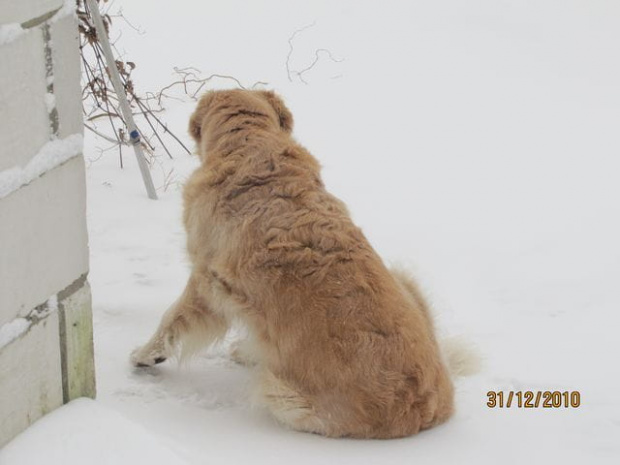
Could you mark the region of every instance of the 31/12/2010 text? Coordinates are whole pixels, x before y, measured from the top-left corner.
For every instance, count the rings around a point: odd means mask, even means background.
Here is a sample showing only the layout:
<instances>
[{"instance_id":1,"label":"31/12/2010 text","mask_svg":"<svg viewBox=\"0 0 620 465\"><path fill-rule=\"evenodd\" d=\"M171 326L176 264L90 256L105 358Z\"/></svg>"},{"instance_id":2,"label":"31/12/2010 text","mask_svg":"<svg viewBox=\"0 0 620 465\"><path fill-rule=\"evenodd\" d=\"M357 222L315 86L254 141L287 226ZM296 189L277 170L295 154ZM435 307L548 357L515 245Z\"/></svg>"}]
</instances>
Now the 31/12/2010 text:
<instances>
[{"instance_id":1,"label":"31/12/2010 text","mask_svg":"<svg viewBox=\"0 0 620 465\"><path fill-rule=\"evenodd\" d=\"M487 396L488 400L486 405L490 408L509 408L513 407L522 408L578 408L581 404L581 395L579 391L488 391Z\"/></svg>"}]
</instances>

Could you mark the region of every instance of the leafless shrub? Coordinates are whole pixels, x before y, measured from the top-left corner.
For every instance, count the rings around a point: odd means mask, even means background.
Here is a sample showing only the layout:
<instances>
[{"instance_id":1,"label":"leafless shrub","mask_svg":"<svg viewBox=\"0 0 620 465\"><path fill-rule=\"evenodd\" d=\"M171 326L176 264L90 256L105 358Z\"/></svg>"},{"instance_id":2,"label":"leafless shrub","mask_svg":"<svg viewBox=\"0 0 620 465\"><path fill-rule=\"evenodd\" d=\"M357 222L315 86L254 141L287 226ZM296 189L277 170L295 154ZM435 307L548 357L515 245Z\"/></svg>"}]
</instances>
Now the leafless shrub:
<instances>
[{"instance_id":1,"label":"leafless shrub","mask_svg":"<svg viewBox=\"0 0 620 465\"><path fill-rule=\"evenodd\" d=\"M123 158L122 147L130 144L125 122L120 111L119 100L112 85L100 41L87 4L84 0L76 0L80 39L80 49L83 68L83 80L82 97L85 128L110 144L107 148L101 150L101 154L114 149L118 149L120 163L123 167ZM165 99L180 99L189 98L195 101L199 93L204 90L208 83L216 78L231 80L240 88L245 88L239 80L232 76L221 74L212 74L204 78L197 68L173 68L178 79L157 91L145 92L139 97L131 75L137 65L134 61L117 58L115 63L141 135L141 144L151 165L154 161L156 147L161 147L168 156L172 158L169 142L175 143L188 153L190 152L180 139L158 115L163 112ZM114 20L121 19L139 33L144 33L127 20L121 11L111 15L108 10L100 12L108 37ZM108 0L97 0L100 10L104 10ZM170 184L170 176L166 176L165 188ZM258 81L252 87L267 84ZM114 43L120 35L111 44L115 50ZM117 50L115 56L121 57Z\"/></svg>"}]
</instances>

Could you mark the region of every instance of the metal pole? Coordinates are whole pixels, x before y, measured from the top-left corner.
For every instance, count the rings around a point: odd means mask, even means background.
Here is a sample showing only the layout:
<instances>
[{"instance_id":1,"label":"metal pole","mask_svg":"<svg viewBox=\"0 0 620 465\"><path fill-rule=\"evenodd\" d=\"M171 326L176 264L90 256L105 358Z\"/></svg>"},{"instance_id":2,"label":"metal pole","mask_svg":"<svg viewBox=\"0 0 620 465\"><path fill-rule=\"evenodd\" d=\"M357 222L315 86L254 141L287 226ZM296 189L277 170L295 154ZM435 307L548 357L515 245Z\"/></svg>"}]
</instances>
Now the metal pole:
<instances>
[{"instance_id":1,"label":"metal pole","mask_svg":"<svg viewBox=\"0 0 620 465\"><path fill-rule=\"evenodd\" d=\"M140 142L140 134L134 120L132 112L128 102L125 90L122 84L106 31L100 14L98 6L95 0L86 0L88 5L90 14L94 22L98 38L103 50L112 84L119 100L121 112L123 115L130 137L130 141L134 148L136 157L142 176L149 199L157 200L157 196L150 173Z\"/></svg>"}]
</instances>

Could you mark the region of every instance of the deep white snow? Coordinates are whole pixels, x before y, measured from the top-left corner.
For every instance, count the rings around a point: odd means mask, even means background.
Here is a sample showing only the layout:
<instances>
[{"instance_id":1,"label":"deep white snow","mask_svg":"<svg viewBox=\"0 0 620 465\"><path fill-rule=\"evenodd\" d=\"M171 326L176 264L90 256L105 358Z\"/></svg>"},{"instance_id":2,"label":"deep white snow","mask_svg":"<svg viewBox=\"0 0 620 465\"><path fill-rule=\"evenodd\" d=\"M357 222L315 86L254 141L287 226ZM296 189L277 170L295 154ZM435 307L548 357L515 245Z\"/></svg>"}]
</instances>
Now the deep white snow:
<instances>
[{"instance_id":1,"label":"deep white snow","mask_svg":"<svg viewBox=\"0 0 620 465\"><path fill-rule=\"evenodd\" d=\"M153 2L115 2L142 33L114 21L124 31L116 46L138 65L134 82L139 89L155 89L172 82L171 67L197 67L205 74L231 74L248 86L263 80L283 95L296 118L295 136L323 163L326 186L348 204L355 220L387 262L404 264L414 270L433 304L442 335L465 335L485 357L480 374L456 381L458 411L449 423L408 439L389 441L332 440L282 429L263 412L250 409L246 393L251 375L228 360L226 343L206 351L187 367L179 368L167 362L157 368L135 371L127 364L130 351L149 337L167 306L178 296L188 275L181 218L181 184L198 162L178 149L172 162L160 154L152 170L160 201L148 201L131 151L125 151L125 169L119 170L116 151L100 153L106 142L86 135L88 198L98 396L92 415L112 410L149 433L154 448L162 446L190 464L443 463L481 464L502 463L617 463L620 458L620 373L617 366L620 295L620 137L620 3L602 0L347 1L285 1ZM64 441L93 425L84 405L70 405L27 431L34 441L13 441L0 463L12 464L39 463L33 446L64 452L46 463L91 463L88 457L128 447L128 441L82 435L89 447L79 449L81 460L51 432L62 427ZM579 390L583 404L577 409L491 409L486 406L488 390ZM169 100L164 116L173 130L184 133L194 102ZM153 453L140 432L135 446L113 463L137 463L136 447L148 458ZM317 49L329 50L338 63L321 51L316 66L307 72ZM235 85L225 80L214 79L209 88ZM292 33L309 25L290 42Z\"/></svg>"},{"instance_id":2,"label":"deep white snow","mask_svg":"<svg viewBox=\"0 0 620 465\"><path fill-rule=\"evenodd\" d=\"M1 457L2 463L37 464L75 464L86 463L90 465L135 464L147 463L151 465L187 465L177 454L159 442L157 438L151 435L143 428L112 409L106 408L102 403L86 399L79 399L50 414L39 421L25 433L16 438L3 452Z\"/></svg>"}]
</instances>

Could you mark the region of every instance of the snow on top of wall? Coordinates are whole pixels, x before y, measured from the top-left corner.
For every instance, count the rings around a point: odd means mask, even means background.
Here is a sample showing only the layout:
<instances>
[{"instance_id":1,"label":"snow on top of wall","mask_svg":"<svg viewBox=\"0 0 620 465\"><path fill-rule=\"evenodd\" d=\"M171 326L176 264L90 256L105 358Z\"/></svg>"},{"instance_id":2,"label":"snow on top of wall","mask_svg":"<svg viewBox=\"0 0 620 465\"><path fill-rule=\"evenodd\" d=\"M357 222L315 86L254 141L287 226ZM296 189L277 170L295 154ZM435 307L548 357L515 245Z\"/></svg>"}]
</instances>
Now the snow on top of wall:
<instances>
[{"instance_id":1,"label":"snow on top of wall","mask_svg":"<svg viewBox=\"0 0 620 465\"><path fill-rule=\"evenodd\" d=\"M7 345L24 334L28 330L31 325L31 322L25 318L16 318L10 322L0 326L0 349Z\"/></svg>"},{"instance_id":2,"label":"snow on top of wall","mask_svg":"<svg viewBox=\"0 0 620 465\"><path fill-rule=\"evenodd\" d=\"M25 31L20 24L16 23L12 23L10 24L0 25L0 47L13 41L24 33Z\"/></svg>"},{"instance_id":3,"label":"snow on top of wall","mask_svg":"<svg viewBox=\"0 0 620 465\"><path fill-rule=\"evenodd\" d=\"M83 139L81 134L74 134L63 139L59 139L53 140L45 144L38 153L30 161L25 167L16 167L0 172L0 199L4 198L21 187L28 184L40 176L81 153L83 145Z\"/></svg>"},{"instance_id":4,"label":"snow on top of wall","mask_svg":"<svg viewBox=\"0 0 620 465\"><path fill-rule=\"evenodd\" d=\"M52 113L56 106L56 102L55 95L52 93L47 92L44 97L46 106L48 113Z\"/></svg>"},{"instance_id":5,"label":"snow on top of wall","mask_svg":"<svg viewBox=\"0 0 620 465\"><path fill-rule=\"evenodd\" d=\"M54 295L43 305L36 308L25 317L19 317L1 326L0 327L0 349L1 349L26 333L32 325L41 320L50 314L58 310L58 305L57 296Z\"/></svg>"},{"instance_id":6,"label":"snow on top of wall","mask_svg":"<svg viewBox=\"0 0 620 465\"><path fill-rule=\"evenodd\" d=\"M0 25L0 46L10 43L28 31L29 30L23 28L19 23L11 23ZM47 21L50 23L54 23L69 15L77 17L75 0L65 0L62 7Z\"/></svg>"},{"instance_id":7,"label":"snow on top of wall","mask_svg":"<svg viewBox=\"0 0 620 465\"><path fill-rule=\"evenodd\" d=\"M77 17L76 6L75 0L65 0L63 5L58 11L49 21L53 23L69 15L74 15L72 16Z\"/></svg>"},{"instance_id":8,"label":"snow on top of wall","mask_svg":"<svg viewBox=\"0 0 620 465\"><path fill-rule=\"evenodd\" d=\"M39 306L34 309L25 317L19 317L1 326L0 327L0 350L4 347L20 337L28 331L32 325L48 316L52 313L58 311L58 299L57 295L53 295L44 304Z\"/></svg>"},{"instance_id":9,"label":"snow on top of wall","mask_svg":"<svg viewBox=\"0 0 620 465\"><path fill-rule=\"evenodd\" d=\"M51 313L57 311L58 309L58 295L54 295L50 297L46 303L46 307L47 313Z\"/></svg>"}]
</instances>

